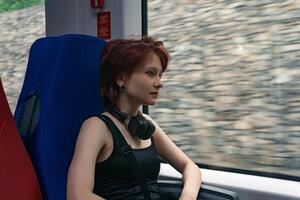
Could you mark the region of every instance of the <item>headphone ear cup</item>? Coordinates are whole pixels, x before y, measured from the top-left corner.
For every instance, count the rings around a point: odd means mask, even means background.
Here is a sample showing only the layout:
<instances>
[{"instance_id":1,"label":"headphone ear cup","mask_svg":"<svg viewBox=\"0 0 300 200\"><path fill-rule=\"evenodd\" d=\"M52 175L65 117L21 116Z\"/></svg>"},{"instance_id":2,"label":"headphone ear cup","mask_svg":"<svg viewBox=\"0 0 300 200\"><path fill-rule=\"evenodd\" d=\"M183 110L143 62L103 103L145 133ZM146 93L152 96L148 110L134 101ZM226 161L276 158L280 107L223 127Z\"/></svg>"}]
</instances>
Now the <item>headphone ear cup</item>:
<instances>
[{"instance_id":1,"label":"headphone ear cup","mask_svg":"<svg viewBox=\"0 0 300 200\"><path fill-rule=\"evenodd\" d=\"M150 121L146 119L141 115L136 115L138 116L133 117L128 124L128 131L132 134L136 136L141 139L145 140L150 138L154 132L155 131L155 127L153 123Z\"/></svg>"},{"instance_id":2,"label":"headphone ear cup","mask_svg":"<svg viewBox=\"0 0 300 200\"><path fill-rule=\"evenodd\" d=\"M148 124L148 128L147 133L149 139L154 133L155 131L155 126L151 121L147 120Z\"/></svg>"},{"instance_id":3,"label":"headphone ear cup","mask_svg":"<svg viewBox=\"0 0 300 200\"><path fill-rule=\"evenodd\" d=\"M138 134L139 133L143 131L143 128L144 130L146 125L147 127L147 124L146 124L144 119L140 118L142 117L138 115L134 117L129 121L128 126L128 131L132 134L137 136Z\"/></svg>"}]
</instances>

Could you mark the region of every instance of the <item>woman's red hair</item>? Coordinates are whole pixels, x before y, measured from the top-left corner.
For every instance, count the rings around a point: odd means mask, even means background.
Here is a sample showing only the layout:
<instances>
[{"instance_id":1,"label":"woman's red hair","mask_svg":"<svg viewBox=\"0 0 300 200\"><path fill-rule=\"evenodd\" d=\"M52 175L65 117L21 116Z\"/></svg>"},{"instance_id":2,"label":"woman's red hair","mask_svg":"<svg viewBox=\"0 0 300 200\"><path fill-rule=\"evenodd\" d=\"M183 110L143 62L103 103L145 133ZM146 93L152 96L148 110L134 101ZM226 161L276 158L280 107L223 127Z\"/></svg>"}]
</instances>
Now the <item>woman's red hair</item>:
<instances>
[{"instance_id":1,"label":"woman's red hair","mask_svg":"<svg viewBox=\"0 0 300 200\"><path fill-rule=\"evenodd\" d=\"M116 83L119 78L125 75L125 77L129 78L135 69L139 67L142 62L146 59L149 53L155 53L160 59L162 67L163 73L166 69L168 64L169 59L169 55L167 50L163 47L163 42L156 40L150 37L144 37L141 39L118 39L110 41L104 49L102 55L100 71L100 80L101 94L107 102L108 101L117 107L117 101L120 95L121 89L117 83Z\"/></svg>"}]
</instances>

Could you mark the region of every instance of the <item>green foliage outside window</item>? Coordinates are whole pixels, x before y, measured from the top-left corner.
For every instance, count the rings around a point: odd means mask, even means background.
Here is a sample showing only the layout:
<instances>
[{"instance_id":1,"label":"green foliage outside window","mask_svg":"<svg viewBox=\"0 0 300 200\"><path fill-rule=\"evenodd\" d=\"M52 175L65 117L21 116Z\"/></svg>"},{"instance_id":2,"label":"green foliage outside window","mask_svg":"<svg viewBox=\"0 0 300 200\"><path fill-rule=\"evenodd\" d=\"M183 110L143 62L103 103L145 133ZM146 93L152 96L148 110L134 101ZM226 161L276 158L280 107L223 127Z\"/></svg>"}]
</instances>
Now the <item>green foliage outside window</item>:
<instances>
[{"instance_id":1,"label":"green foliage outside window","mask_svg":"<svg viewBox=\"0 0 300 200\"><path fill-rule=\"evenodd\" d=\"M11 11L18 9L20 9L44 3L44 0L0 0L0 12Z\"/></svg>"}]
</instances>

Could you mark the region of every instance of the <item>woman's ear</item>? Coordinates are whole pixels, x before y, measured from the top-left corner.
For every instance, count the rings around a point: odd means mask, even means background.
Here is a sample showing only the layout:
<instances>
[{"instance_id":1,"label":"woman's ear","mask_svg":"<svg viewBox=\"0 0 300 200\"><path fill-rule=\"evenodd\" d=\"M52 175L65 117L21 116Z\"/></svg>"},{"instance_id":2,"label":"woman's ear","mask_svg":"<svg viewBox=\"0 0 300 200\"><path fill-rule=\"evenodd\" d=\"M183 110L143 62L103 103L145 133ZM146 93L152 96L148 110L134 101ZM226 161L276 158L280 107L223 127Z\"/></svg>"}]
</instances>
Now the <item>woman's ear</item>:
<instances>
[{"instance_id":1,"label":"woman's ear","mask_svg":"<svg viewBox=\"0 0 300 200\"><path fill-rule=\"evenodd\" d=\"M126 80L127 80L125 75L120 75L117 80L116 82L119 87L121 88L125 88Z\"/></svg>"},{"instance_id":2,"label":"woman's ear","mask_svg":"<svg viewBox=\"0 0 300 200\"><path fill-rule=\"evenodd\" d=\"M122 79L118 79L117 82L118 86L121 88L125 87L124 86L124 82L125 83Z\"/></svg>"}]
</instances>

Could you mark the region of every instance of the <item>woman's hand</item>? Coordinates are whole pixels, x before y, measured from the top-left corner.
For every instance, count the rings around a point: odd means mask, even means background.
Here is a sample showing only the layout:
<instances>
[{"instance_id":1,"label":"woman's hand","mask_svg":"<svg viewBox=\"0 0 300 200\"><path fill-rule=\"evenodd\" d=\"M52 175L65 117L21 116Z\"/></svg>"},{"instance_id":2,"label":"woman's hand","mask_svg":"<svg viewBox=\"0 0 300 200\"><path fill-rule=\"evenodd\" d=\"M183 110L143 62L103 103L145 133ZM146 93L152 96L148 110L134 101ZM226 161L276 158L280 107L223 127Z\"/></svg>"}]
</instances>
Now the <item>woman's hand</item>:
<instances>
[{"instance_id":1,"label":"woman's hand","mask_svg":"<svg viewBox=\"0 0 300 200\"><path fill-rule=\"evenodd\" d=\"M197 199L197 195L193 194L183 193L181 193L179 200L196 200Z\"/></svg>"}]
</instances>

